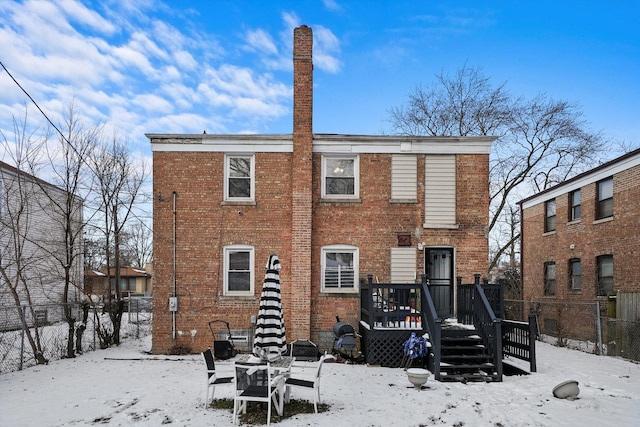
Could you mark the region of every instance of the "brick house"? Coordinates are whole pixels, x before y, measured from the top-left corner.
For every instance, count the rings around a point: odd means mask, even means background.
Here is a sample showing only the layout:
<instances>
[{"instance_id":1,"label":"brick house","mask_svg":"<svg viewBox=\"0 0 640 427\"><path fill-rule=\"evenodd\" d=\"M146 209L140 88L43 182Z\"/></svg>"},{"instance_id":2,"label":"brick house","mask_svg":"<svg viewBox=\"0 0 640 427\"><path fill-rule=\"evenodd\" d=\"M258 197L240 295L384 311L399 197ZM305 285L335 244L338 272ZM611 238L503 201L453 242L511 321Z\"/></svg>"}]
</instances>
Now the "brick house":
<instances>
[{"instance_id":1,"label":"brick house","mask_svg":"<svg viewBox=\"0 0 640 427\"><path fill-rule=\"evenodd\" d=\"M273 135L149 134L153 155L154 286L153 353L163 353L178 345L191 347L196 352L212 345L207 323L218 318L229 322L232 329L249 334L258 309L265 265L271 253L277 253L283 266L280 273L287 340L310 339L323 348L332 346L332 328L336 317L355 326L359 322L360 284L371 273L379 282L412 283L423 273L442 285L437 307L442 316L453 315L456 275L470 282L474 273L487 271L488 255L489 155L493 137L417 137L314 134L312 128L313 83L312 32L307 25L294 29L294 75L293 134ZM195 337L183 332L196 330Z\"/></svg>"},{"instance_id":2,"label":"brick house","mask_svg":"<svg viewBox=\"0 0 640 427\"><path fill-rule=\"evenodd\" d=\"M611 295L640 292L640 265L638 256L640 249L640 148L521 201L522 262L523 298L528 301L540 301L550 306L561 302L578 303L591 303L600 301L601 316L615 317L615 299ZM570 337L581 339L589 336L588 331L594 328L586 312L588 306L584 306L574 314L567 314L563 317L560 308L543 313L540 321L543 331L552 334L559 333L560 323L564 323L564 328L571 330Z\"/></svg>"}]
</instances>

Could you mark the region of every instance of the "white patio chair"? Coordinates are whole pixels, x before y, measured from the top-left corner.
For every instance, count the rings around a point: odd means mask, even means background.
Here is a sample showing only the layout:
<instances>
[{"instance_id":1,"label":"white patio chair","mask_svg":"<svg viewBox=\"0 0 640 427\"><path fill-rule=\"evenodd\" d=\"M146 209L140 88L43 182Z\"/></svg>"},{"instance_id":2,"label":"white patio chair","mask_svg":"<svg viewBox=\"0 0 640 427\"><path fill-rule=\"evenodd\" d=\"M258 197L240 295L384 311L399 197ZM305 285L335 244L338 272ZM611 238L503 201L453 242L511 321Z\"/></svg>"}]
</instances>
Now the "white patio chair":
<instances>
[{"instance_id":1,"label":"white patio chair","mask_svg":"<svg viewBox=\"0 0 640 427\"><path fill-rule=\"evenodd\" d=\"M256 365L237 362L235 364L236 395L234 399L233 422L236 426L240 413L246 413L247 407L247 402L261 402L267 404L267 425L270 425L270 421L272 410L272 405L275 405L278 415L282 415L284 402L284 375L272 375L272 370L269 363Z\"/></svg>"},{"instance_id":2,"label":"white patio chair","mask_svg":"<svg viewBox=\"0 0 640 427\"><path fill-rule=\"evenodd\" d=\"M202 354L206 364L207 372L207 377L206 390L205 401L206 405L210 404L214 397L215 391L215 386L222 384L230 384L234 381L234 377L221 377L217 376L215 365L214 357L211 349L210 348L201 353Z\"/></svg>"},{"instance_id":3,"label":"white patio chair","mask_svg":"<svg viewBox=\"0 0 640 427\"><path fill-rule=\"evenodd\" d=\"M312 389L314 393L314 407L315 413L318 413L318 404L321 403L320 392L320 376L322 367L327 356L326 354L321 356L316 369L315 375L313 379L305 379L293 376L288 377L285 382L286 392L286 396L290 396L290 388L294 388L298 387L301 388Z\"/></svg>"}]
</instances>

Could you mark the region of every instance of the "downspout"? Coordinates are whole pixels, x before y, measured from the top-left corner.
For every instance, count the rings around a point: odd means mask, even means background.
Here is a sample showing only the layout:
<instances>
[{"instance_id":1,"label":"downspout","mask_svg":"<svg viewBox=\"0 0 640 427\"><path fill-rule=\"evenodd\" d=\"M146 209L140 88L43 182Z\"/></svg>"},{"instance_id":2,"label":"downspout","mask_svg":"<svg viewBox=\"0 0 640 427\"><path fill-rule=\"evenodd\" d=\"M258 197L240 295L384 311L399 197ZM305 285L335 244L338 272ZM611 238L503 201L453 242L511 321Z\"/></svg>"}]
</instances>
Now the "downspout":
<instances>
[{"instance_id":1,"label":"downspout","mask_svg":"<svg viewBox=\"0 0 640 427\"><path fill-rule=\"evenodd\" d=\"M173 280L173 292L172 296L177 299L177 281L176 272L177 268L176 245L176 237L177 219L176 206L177 194L174 190L172 194L173 200L173 221L172 244L172 258ZM172 311L172 339L175 340L176 338L176 311Z\"/></svg>"}]
</instances>

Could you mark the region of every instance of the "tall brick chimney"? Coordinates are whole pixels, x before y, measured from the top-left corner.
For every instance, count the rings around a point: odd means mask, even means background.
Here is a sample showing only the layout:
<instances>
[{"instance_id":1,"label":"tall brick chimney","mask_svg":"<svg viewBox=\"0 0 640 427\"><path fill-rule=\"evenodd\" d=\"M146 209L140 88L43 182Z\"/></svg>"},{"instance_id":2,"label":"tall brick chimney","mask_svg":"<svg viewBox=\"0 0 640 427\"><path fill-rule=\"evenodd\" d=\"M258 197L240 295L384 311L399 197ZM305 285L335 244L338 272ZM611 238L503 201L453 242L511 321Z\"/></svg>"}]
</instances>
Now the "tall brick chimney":
<instances>
[{"instance_id":1,"label":"tall brick chimney","mask_svg":"<svg viewBox=\"0 0 640 427\"><path fill-rule=\"evenodd\" d=\"M294 29L293 63L294 74L293 129L292 194L292 243L291 288L291 323L287 331L290 339L311 339L311 256L312 210L312 151L313 135L312 124L313 102L313 65L312 58L313 36L311 28L304 25Z\"/></svg>"}]
</instances>

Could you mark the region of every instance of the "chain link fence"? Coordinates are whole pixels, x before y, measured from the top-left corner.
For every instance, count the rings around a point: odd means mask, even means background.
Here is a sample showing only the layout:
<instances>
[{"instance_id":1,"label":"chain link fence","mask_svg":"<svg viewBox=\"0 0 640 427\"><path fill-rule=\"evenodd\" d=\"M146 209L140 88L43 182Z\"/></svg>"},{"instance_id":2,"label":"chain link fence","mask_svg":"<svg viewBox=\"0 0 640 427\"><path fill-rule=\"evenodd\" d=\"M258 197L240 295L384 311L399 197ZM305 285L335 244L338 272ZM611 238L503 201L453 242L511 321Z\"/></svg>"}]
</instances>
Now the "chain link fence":
<instances>
[{"instance_id":1,"label":"chain link fence","mask_svg":"<svg viewBox=\"0 0 640 427\"><path fill-rule=\"evenodd\" d=\"M556 345L575 349L596 354L621 357L632 360L640 361L640 321L623 320L607 317L607 302L570 302L507 300L505 302L505 320L526 321L528 315L533 313L536 317L538 330L538 339Z\"/></svg>"},{"instance_id":2,"label":"chain link fence","mask_svg":"<svg viewBox=\"0 0 640 427\"><path fill-rule=\"evenodd\" d=\"M0 374L24 369L36 365L38 355L34 352L32 342L36 343L36 348L40 349L43 358L49 361L61 359L67 355L68 334L73 333L74 354L79 354L101 348L96 328L97 324L102 328L113 329L108 313L104 313L102 306L90 306L86 324L82 324L83 314L83 307L81 303L70 304L49 304L15 307L0 307ZM131 297L126 300L120 332L121 341L130 338L139 338L151 334L152 318L152 306L150 297ZM67 311L75 321L71 330L66 318ZM79 346L76 338L84 325Z\"/></svg>"}]
</instances>

